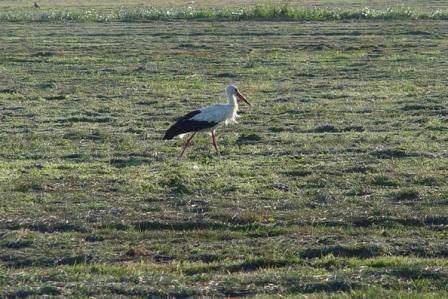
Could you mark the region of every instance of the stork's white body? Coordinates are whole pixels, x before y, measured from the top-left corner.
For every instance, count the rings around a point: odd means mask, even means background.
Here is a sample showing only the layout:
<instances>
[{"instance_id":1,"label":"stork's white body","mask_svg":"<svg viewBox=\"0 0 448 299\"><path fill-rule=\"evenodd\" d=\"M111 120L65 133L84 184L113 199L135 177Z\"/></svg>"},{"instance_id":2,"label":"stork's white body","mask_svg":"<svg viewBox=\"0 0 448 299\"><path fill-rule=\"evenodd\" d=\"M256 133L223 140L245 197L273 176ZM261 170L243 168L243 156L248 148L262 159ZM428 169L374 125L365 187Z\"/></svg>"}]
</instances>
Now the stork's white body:
<instances>
[{"instance_id":1,"label":"stork's white body","mask_svg":"<svg viewBox=\"0 0 448 299\"><path fill-rule=\"evenodd\" d=\"M182 117L166 131L163 139L171 139L175 136L181 136L189 132L194 132L187 142L182 152L181 157L190 141L197 132L210 132L212 135L213 144L217 152L219 153L215 139L215 131L218 126L223 123L227 125L232 123L236 123L236 118L239 117L237 113L238 109L238 101L237 96L250 105L247 101L239 92L235 86L229 85L226 89L226 95L228 99L228 104L218 104L201 108L191 112Z\"/></svg>"},{"instance_id":2,"label":"stork's white body","mask_svg":"<svg viewBox=\"0 0 448 299\"><path fill-rule=\"evenodd\" d=\"M232 100L229 99L229 104L218 104L201 108L199 109L200 113L192 117L191 120L200 121L206 121L212 123L216 123L216 125L209 129L205 129L204 131L214 131L219 125L223 123L226 125L236 123L236 118L240 116L237 113L238 109L238 105L237 100L234 95Z\"/></svg>"}]
</instances>

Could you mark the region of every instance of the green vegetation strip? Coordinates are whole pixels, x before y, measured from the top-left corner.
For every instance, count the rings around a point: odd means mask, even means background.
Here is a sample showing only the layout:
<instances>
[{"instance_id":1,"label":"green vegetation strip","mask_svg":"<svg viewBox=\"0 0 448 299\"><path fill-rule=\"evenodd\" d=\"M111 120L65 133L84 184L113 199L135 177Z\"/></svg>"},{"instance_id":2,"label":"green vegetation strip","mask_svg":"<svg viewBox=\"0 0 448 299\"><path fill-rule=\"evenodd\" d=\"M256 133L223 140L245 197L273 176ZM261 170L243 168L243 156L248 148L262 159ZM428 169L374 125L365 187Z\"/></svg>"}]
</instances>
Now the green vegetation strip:
<instances>
[{"instance_id":1,"label":"green vegetation strip","mask_svg":"<svg viewBox=\"0 0 448 299\"><path fill-rule=\"evenodd\" d=\"M92 9L85 9L75 10L71 9L61 10L37 10L30 12L0 12L0 22L40 22L61 21L84 22L136 22L160 20L193 20L214 21L218 20L225 21L255 20L276 21L326 21L349 20L416 20L420 19L433 20L448 20L448 11L439 9L428 13L402 6L388 8L384 10L371 9L367 7L362 9L316 8L293 7L286 5L280 6L268 5L246 8L207 10L201 9L197 10L191 7L178 9L161 9L152 7L146 8L122 8L118 10L104 11Z\"/></svg>"}]
</instances>

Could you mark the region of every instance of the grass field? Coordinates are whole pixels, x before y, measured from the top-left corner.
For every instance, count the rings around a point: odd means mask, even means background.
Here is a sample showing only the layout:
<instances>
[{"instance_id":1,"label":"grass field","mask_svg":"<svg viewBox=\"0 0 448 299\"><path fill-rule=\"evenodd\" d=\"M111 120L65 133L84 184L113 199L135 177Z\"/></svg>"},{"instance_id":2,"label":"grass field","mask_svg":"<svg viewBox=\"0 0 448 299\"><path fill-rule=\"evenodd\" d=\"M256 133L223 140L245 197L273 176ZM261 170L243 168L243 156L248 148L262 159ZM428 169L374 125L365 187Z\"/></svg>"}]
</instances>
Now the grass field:
<instances>
[{"instance_id":1,"label":"grass field","mask_svg":"<svg viewBox=\"0 0 448 299\"><path fill-rule=\"evenodd\" d=\"M448 166L448 116L447 99L448 23L444 21L389 20L385 21L272 22L258 21L219 22L183 21L133 23L3 22L0 28L0 297L13 298L32 296L68 297L266 297L270 296L384 298L446 298L448 294L448 187L446 181ZM225 101L224 86L235 82L253 106L241 106L240 124L218 130L222 159L213 152L209 136L199 136L182 160L178 160L182 140L161 141L162 134L175 118L199 106ZM3 7L20 12L25 1L1 1Z\"/></svg>"}]
</instances>

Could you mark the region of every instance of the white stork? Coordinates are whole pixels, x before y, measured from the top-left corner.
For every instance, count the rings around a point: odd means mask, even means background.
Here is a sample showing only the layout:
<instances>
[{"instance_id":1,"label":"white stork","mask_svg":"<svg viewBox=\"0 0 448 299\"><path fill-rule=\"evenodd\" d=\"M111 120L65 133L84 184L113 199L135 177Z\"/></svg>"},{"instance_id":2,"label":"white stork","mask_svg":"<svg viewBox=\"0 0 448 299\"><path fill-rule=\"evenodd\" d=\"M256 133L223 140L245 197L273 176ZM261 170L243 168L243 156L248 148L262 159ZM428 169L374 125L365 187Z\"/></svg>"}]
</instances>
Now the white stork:
<instances>
[{"instance_id":1,"label":"white stork","mask_svg":"<svg viewBox=\"0 0 448 299\"><path fill-rule=\"evenodd\" d=\"M212 140L213 145L219 156L220 154L216 142L215 135L215 131L219 124L224 123L225 125L236 122L238 107L238 101L241 100L250 105L250 104L242 94L238 91L237 87L233 85L228 85L225 90L225 93L229 101L228 104L218 104L201 108L197 110L193 111L178 119L165 133L163 140L169 140L174 138L175 136L191 132L194 132L185 144L181 153L180 158L182 157L191 140L196 134L198 132L211 132Z\"/></svg>"}]
</instances>

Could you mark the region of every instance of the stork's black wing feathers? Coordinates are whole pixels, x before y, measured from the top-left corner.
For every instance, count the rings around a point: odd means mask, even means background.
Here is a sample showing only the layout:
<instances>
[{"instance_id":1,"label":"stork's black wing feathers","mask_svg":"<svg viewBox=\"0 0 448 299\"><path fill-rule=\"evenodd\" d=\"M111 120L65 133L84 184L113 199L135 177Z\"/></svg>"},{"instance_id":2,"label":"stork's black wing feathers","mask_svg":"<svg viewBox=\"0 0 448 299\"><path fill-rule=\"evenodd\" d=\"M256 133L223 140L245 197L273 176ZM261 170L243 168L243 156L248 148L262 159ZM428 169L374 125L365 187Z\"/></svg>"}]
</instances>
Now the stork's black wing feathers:
<instances>
[{"instance_id":1,"label":"stork's black wing feathers","mask_svg":"<svg viewBox=\"0 0 448 299\"><path fill-rule=\"evenodd\" d=\"M163 140L169 140L173 138L178 135L190 132L196 132L205 129L214 127L218 123L213 122L203 121L191 120L191 118L200 113L200 109L195 111L193 111L178 119L165 133Z\"/></svg>"},{"instance_id":2,"label":"stork's black wing feathers","mask_svg":"<svg viewBox=\"0 0 448 299\"><path fill-rule=\"evenodd\" d=\"M178 122L183 120L187 120L190 119L201 112L200 110L197 110L190 112L183 116L175 120Z\"/></svg>"}]
</instances>

